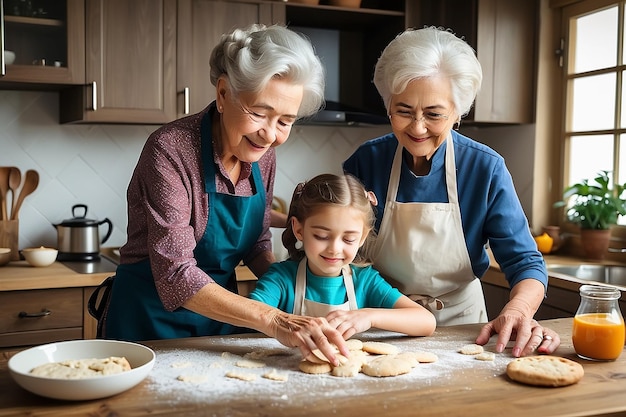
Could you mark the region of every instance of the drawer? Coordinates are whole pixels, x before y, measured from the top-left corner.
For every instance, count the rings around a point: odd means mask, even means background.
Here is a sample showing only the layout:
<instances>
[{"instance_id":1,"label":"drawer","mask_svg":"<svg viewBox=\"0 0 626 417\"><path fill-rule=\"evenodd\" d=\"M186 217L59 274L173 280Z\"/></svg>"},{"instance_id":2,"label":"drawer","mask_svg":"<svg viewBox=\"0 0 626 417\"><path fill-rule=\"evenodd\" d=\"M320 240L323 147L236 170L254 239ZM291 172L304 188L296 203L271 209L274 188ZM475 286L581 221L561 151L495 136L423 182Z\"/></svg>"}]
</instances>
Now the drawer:
<instances>
[{"instance_id":1,"label":"drawer","mask_svg":"<svg viewBox=\"0 0 626 417\"><path fill-rule=\"evenodd\" d=\"M0 292L0 335L9 333L69 328L75 327L79 328L83 326L83 288L64 288L62 289L54 289L19 291Z\"/></svg>"}]
</instances>

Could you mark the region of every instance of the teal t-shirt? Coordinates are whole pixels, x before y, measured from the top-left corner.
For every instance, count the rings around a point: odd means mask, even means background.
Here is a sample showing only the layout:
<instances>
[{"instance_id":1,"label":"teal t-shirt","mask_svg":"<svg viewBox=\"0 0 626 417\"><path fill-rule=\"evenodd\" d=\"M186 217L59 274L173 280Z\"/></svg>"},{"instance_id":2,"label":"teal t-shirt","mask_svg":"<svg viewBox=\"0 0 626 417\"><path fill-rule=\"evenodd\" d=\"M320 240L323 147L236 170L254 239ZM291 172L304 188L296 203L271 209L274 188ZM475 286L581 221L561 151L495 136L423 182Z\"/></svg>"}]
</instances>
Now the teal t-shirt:
<instances>
[{"instance_id":1,"label":"teal t-shirt","mask_svg":"<svg viewBox=\"0 0 626 417\"><path fill-rule=\"evenodd\" d=\"M259 278L255 289L249 294L250 298L267 304L288 313L293 313L296 278L299 262L288 260L271 265L266 274ZM371 266L363 267L351 266L352 270L355 293L358 308L393 308L393 306L402 295L399 290L393 287ZM307 282L305 298L312 301L333 305L341 305L347 301L347 295L342 276L334 277L322 277L312 274L307 266Z\"/></svg>"}]
</instances>

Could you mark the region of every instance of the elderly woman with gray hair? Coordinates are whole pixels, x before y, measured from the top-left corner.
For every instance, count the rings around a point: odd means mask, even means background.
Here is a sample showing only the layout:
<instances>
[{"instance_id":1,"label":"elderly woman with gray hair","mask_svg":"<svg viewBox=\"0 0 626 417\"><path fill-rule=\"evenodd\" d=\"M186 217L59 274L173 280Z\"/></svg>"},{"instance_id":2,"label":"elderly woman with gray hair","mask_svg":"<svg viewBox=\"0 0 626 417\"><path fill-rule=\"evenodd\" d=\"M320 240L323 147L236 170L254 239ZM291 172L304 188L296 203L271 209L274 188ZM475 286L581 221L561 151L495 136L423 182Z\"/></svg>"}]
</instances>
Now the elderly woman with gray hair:
<instances>
[{"instance_id":1,"label":"elderly woman with gray hair","mask_svg":"<svg viewBox=\"0 0 626 417\"><path fill-rule=\"evenodd\" d=\"M503 158L491 149L455 131L464 115L469 112L482 82L482 70L474 52L468 44L447 30L430 27L417 30L408 30L398 36L386 47L376 65L374 81L388 112L392 133L364 143L343 164L344 171L357 177L378 196L376 229L378 234L373 263L382 275L409 297L430 309L436 316L438 326L480 322L485 323L475 342L485 345L493 334L497 334L496 351L502 352L510 340L516 340L511 352L515 356L529 355L534 352L551 353L560 345L560 338L554 331L542 327L533 317L544 298L547 286L547 272L542 256L538 251ZM488 322L480 278L489 266L489 257L485 248L488 242L511 287L510 299L496 318Z\"/></svg>"},{"instance_id":2,"label":"elderly woman with gray hair","mask_svg":"<svg viewBox=\"0 0 626 417\"><path fill-rule=\"evenodd\" d=\"M121 262L112 281L110 294L96 310L100 312L99 328L103 337L127 340L142 340L226 334L247 329L254 329L276 338L285 345L299 347L305 357L317 347L338 364L331 342L347 355L347 349L341 336L325 319L290 315L261 303L237 295L235 268L242 260L258 277L266 272L274 259L269 231L276 164L275 147L287 141L293 124L300 118L314 114L323 105L324 71L308 40L285 27L254 25L224 35L213 51L210 61L210 79L216 90L216 99L201 112L164 125L149 136L128 187L128 241L120 250Z\"/></svg>"}]
</instances>

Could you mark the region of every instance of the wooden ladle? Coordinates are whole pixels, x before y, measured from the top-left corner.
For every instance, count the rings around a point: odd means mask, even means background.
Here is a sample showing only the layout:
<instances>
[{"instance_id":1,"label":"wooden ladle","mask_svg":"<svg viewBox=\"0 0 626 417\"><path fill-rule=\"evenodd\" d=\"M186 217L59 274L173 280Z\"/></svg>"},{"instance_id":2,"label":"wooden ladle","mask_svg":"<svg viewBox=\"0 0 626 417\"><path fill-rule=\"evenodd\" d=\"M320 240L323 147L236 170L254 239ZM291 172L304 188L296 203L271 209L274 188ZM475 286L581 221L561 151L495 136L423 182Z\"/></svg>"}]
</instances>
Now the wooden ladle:
<instances>
[{"instance_id":1,"label":"wooden ladle","mask_svg":"<svg viewBox=\"0 0 626 417\"><path fill-rule=\"evenodd\" d=\"M1 215L0 219L5 220L9 220L8 215L7 196L9 188L9 183L10 167L0 167L0 205Z\"/></svg>"},{"instance_id":2,"label":"wooden ladle","mask_svg":"<svg viewBox=\"0 0 626 417\"><path fill-rule=\"evenodd\" d=\"M37 188L39 181L39 174L34 170L27 170L25 174L25 179L24 184L19 194L16 205L11 215L11 220L17 220L19 211L24 200L26 196L30 195Z\"/></svg>"},{"instance_id":3,"label":"wooden ladle","mask_svg":"<svg viewBox=\"0 0 626 417\"><path fill-rule=\"evenodd\" d=\"M12 207L10 217L13 218L13 213L15 213L16 204L17 198L17 192L21 184L22 177L21 176L21 171L16 167L10 167L9 182L9 188L12 193Z\"/></svg>"}]
</instances>

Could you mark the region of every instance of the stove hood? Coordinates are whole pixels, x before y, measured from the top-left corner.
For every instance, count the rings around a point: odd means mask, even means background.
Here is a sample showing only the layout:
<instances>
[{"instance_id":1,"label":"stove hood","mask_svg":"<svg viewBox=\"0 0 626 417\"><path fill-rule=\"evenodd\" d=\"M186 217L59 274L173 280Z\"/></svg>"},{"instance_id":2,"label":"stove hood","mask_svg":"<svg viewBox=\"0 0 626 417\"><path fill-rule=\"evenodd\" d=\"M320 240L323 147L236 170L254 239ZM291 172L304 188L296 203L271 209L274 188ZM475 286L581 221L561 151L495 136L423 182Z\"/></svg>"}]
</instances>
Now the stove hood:
<instances>
[{"instance_id":1,"label":"stove hood","mask_svg":"<svg viewBox=\"0 0 626 417\"><path fill-rule=\"evenodd\" d=\"M299 120L298 124L303 125L317 125L348 126L357 126L380 125L389 124L388 117L343 105L337 102L331 101L326 101L325 107L313 116Z\"/></svg>"}]
</instances>

